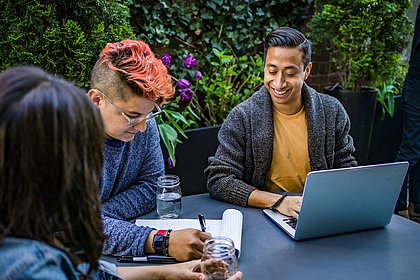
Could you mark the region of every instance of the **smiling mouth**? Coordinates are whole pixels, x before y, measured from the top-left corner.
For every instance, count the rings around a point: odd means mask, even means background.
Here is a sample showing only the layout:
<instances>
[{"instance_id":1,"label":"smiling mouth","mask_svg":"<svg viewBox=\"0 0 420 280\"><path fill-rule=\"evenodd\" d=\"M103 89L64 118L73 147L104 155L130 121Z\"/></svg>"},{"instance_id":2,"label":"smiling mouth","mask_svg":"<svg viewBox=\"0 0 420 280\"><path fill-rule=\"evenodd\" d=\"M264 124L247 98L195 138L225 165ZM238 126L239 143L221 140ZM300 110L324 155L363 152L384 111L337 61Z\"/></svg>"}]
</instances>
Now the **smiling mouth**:
<instances>
[{"instance_id":1,"label":"smiling mouth","mask_svg":"<svg viewBox=\"0 0 420 280\"><path fill-rule=\"evenodd\" d=\"M274 88L271 89L273 90L275 94L280 95L284 95L288 90L281 91Z\"/></svg>"}]
</instances>

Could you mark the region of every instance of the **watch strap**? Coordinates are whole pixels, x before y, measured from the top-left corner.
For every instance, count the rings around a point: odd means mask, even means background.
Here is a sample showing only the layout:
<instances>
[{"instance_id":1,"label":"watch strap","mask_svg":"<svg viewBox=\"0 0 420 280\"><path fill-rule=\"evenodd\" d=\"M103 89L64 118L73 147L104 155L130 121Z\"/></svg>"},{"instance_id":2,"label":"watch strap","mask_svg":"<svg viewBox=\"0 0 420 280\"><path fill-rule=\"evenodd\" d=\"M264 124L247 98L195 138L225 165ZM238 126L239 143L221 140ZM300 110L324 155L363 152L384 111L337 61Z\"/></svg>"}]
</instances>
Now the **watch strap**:
<instances>
[{"instance_id":1,"label":"watch strap","mask_svg":"<svg viewBox=\"0 0 420 280\"><path fill-rule=\"evenodd\" d=\"M287 192L283 194L270 208L270 210L276 211L277 209L277 208L284 199L287 195L288 197L288 193Z\"/></svg>"}]
</instances>

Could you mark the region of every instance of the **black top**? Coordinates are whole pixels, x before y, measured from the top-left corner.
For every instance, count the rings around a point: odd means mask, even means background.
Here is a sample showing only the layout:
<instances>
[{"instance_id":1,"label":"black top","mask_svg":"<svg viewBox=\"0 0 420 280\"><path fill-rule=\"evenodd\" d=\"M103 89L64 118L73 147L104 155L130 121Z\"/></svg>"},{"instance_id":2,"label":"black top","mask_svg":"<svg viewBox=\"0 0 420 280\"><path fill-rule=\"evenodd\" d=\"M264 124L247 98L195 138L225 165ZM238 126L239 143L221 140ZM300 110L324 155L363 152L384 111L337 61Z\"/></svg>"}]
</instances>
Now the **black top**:
<instances>
[{"instance_id":1,"label":"black top","mask_svg":"<svg viewBox=\"0 0 420 280\"><path fill-rule=\"evenodd\" d=\"M420 9L420 5L417 9L417 13L415 22L415 26L413 39L411 53L409 62L410 66L417 68L420 68L420 17L419 13Z\"/></svg>"}]
</instances>

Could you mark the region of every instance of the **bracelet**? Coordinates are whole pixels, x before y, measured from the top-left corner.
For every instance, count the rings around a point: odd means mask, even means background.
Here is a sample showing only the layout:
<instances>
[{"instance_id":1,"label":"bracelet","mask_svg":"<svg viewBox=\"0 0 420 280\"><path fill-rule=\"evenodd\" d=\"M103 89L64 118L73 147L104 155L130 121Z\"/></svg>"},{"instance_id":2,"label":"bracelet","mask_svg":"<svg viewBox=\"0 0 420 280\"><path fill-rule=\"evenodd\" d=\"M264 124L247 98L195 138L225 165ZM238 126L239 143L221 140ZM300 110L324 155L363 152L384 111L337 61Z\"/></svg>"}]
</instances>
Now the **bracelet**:
<instances>
[{"instance_id":1,"label":"bracelet","mask_svg":"<svg viewBox=\"0 0 420 280\"><path fill-rule=\"evenodd\" d=\"M165 240L164 244L163 253L164 255L169 256L169 240L170 234L172 230L173 229L168 229L165 236Z\"/></svg>"},{"instance_id":2,"label":"bracelet","mask_svg":"<svg viewBox=\"0 0 420 280\"><path fill-rule=\"evenodd\" d=\"M288 193L287 192L281 196L270 208L270 210L276 211L277 209L277 208L286 196L288 196Z\"/></svg>"}]
</instances>

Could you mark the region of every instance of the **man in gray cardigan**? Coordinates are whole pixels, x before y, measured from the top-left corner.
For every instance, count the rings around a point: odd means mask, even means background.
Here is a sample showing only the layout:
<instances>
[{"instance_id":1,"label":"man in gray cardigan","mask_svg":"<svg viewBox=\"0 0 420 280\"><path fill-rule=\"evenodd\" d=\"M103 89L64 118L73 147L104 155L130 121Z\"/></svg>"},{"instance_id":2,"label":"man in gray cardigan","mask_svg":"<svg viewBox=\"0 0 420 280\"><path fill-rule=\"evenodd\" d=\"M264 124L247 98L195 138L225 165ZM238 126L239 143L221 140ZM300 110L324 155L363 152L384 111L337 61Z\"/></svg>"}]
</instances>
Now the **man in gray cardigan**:
<instances>
[{"instance_id":1,"label":"man in gray cardigan","mask_svg":"<svg viewBox=\"0 0 420 280\"><path fill-rule=\"evenodd\" d=\"M209 157L209 165L205 171L208 178L207 185L210 195L214 198L241 205L265 208L273 207L283 214L297 218L300 209L301 197L286 195L290 192L302 192L306 175L309 171L356 166L357 164L352 154L355 151L352 138L349 134L350 125L348 116L341 104L333 97L319 93L305 84L312 68L311 57L311 44L302 33L292 28L283 27L275 30L268 35L265 42L265 51L264 86L244 102L233 109L226 119L219 132L219 146L214 157Z\"/></svg>"}]
</instances>

